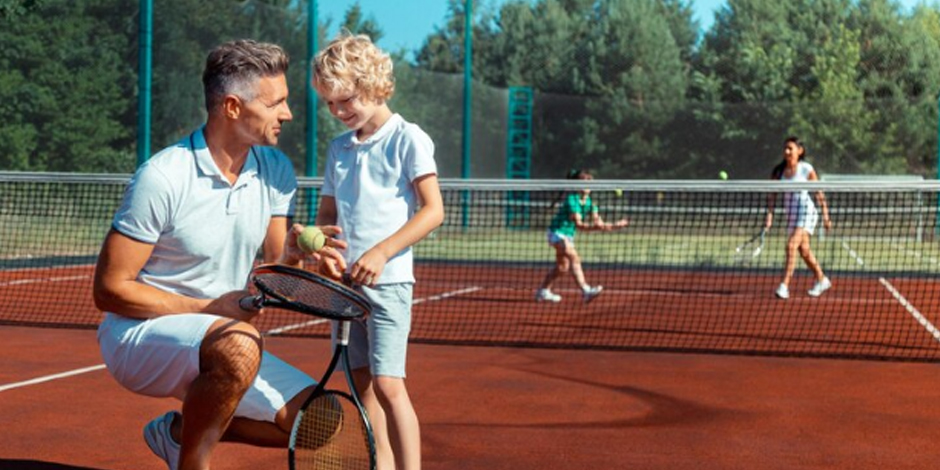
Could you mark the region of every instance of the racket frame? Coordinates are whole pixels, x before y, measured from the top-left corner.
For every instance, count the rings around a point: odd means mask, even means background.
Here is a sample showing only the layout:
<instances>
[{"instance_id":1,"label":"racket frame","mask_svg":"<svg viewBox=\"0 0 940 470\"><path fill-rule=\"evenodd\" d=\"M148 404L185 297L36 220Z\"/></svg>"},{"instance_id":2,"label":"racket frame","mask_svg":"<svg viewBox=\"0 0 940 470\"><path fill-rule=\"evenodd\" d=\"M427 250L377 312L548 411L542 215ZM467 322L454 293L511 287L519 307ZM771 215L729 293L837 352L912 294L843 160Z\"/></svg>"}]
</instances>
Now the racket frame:
<instances>
[{"instance_id":1,"label":"racket frame","mask_svg":"<svg viewBox=\"0 0 940 470\"><path fill-rule=\"evenodd\" d=\"M766 234L766 228L762 228L759 232L735 248L735 255L736 261L740 263L749 261L759 256L762 252L764 246ZM756 247L750 248L755 242L758 242Z\"/></svg>"},{"instance_id":2,"label":"racket frame","mask_svg":"<svg viewBox=\"0 0 940 470\"><path fill-rule=\"evenodd\" d=\"M267 306L289 310L300 313L336 320L348 320L357 319L367 315L371 312L371 304L363 295L348 286L321 275L301 269L277 264L262 264L253 269L250 279L260 293L256 295L243 299L240 303L243 309L251 308L259 309ZM267 274L272 274L293 277L329 290L333 294L341 297L356 308L348 308L343 311L318 307L288 298L266 284L262 278Z\"/></svg>"},{"instance_id":3,"label":"racket frame","mask_svg":"<svg viewBox=\"0 0 940 470\"><path fill-rule=\"evenodd\" d=\"M337 343L330 362L325 372L311 394L302 404L294 421L290 436L288 454L289 452L289 470L297 470L295 460L296 455L295 448L298 429L304 414L308 407L315 399L328 393L347 398L353 402L359 414L365 430L371 470L376 470L376 453L374 436L372 427L366 411L362 404L353 380L348 355L348 346L350 330L350 321L336 320L337 334ZM349 393L325 388L328 382L340 361L342 362Z\"/></svg>"}]
</instances>

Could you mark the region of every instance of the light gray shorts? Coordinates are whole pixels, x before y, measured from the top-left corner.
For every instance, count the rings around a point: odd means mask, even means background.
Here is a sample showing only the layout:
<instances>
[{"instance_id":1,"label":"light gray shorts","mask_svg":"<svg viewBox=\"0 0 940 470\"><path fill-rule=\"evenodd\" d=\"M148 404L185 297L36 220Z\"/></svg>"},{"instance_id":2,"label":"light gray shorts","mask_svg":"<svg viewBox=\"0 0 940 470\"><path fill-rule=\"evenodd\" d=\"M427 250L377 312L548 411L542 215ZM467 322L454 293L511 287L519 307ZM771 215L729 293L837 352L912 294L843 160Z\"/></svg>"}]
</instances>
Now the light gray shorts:
<instances>
[{"instance_id":1,"label":"light gray shorts","mask_svg":"<svg viewBox=\"0 0 940 470\"><path fill-rule=\"evenodd\" d=\"M200 345L210 326L222 317L205 314L169 315L147 320L134 319L108 313L98 329L98 341L104 361L111 375L124 387L136 393L157 397L173 397L183 400L187 391L199 372ZM235 416L261 421L273 422L277 411L305 388L316 384L315 380L271 354L264 352L259 373L236 409Z\"/></svg>"},{"instance_id":2,"label":"light gray shorts","mask_svg":"<svg viewBox=\"0 0 940 470\"><path fill-rule=\"evenodd\" d=\"M402 378L406 376L406 361L408 341L411 325L411 312L413 297L413 283L381 284L373 288L367 287L360 288L360 292L366 296L372 305L372 313L362 321L353 321L350 330L350 340L348 350L350 365L354 370L369 366L372 376L384 376ZM334 324L332 337L335 343L336 328Z\"/></svg>"},{"instance_id":3,"label":"light gray shorts","mask_svg":"<svg viewBox=\"0 0 940 470\"><path fill-rule=\"evenodd\" d=\"M574 241L573 237L565 235L552 231L547 231L547 240L550 245L555 246L563 241L567 241L568 245L574 246Z\"/></svg>"}]
</instances>

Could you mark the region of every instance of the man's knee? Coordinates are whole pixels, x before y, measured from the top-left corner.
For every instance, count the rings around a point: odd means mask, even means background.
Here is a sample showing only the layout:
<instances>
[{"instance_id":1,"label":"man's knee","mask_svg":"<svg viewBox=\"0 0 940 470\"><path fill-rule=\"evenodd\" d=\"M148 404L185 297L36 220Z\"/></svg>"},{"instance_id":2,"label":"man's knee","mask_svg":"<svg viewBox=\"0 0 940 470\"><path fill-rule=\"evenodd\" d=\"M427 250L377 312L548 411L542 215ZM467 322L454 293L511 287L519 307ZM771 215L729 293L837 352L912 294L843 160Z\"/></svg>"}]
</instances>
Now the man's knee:
<instances>
[{"instance_id":1,"label":"man's knee","mask_svg":"<svg viewBox=\"0 0 940 470\"><path fill-rule=\"evenodd\" d=\"M233 320L221 320L211 327L204 339L200 351L200 371L204 373L212 373L221 374L235 378L249 385L259 370L263 346L263 340L256 328L249 324Z\"/></svg>"}]
</instances>

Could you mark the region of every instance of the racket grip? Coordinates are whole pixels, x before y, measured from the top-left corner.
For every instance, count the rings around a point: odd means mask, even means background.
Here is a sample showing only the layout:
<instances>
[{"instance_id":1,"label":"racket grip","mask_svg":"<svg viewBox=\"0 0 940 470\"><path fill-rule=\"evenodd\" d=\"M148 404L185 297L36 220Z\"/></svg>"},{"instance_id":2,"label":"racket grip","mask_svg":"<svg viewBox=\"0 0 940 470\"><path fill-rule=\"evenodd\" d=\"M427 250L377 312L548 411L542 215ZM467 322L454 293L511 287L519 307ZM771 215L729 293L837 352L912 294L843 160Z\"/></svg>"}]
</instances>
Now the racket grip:
<instances>
[{"instance_id":1,"label":"racket grip","mask_svg":"<svg viewBox=\"0 0 940 470\"><path fill-rule=\"evenodd\" d=\"M260 310L263 306L263 300L261 296L244 296L239 301L239 306L242 310L249 311L253 311Z\"/></svg>"}]
</instances>

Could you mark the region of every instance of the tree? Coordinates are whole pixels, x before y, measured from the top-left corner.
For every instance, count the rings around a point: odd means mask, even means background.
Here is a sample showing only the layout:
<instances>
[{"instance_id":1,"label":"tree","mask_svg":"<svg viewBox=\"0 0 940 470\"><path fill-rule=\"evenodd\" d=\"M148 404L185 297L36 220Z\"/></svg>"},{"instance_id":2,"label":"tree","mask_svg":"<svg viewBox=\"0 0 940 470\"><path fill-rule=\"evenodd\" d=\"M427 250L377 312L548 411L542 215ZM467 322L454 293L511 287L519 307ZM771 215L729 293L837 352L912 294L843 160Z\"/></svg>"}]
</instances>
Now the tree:
<instances>
[{"instance_id":1,"label":"tree","mask_svg":"<svg viewBox=\"0 0 940 470\"><path fill-rule=\"evenodd\" d=\"M88 0L79 2L48 0L29 4L14 14L0 17L0 80L0 112L5 117L0 132L0 167L8 170L43 171L126 171L134 167L126 161L131 152L133 129L123 119L128 108L133 108L130 89L135 73L122 58L130 47L126 33L130 21L119 2L112 0Z\"/></svg>"}]
</instances>

